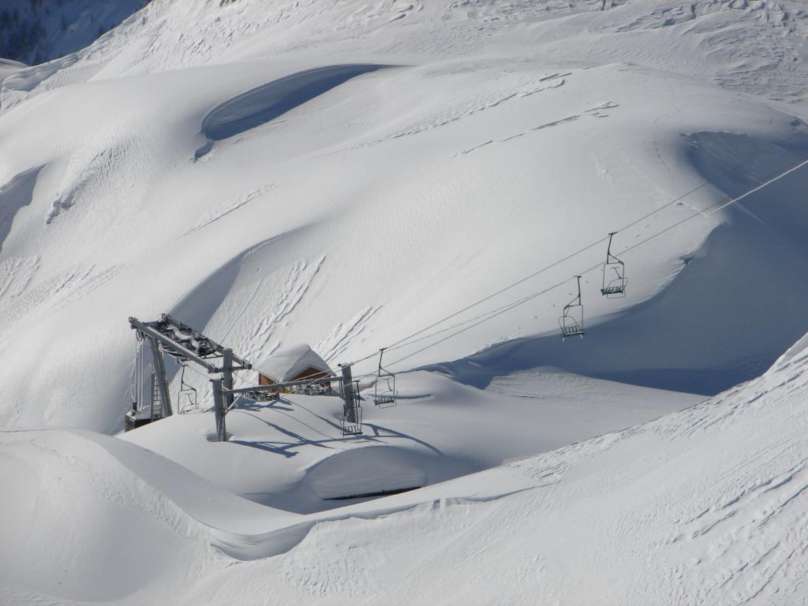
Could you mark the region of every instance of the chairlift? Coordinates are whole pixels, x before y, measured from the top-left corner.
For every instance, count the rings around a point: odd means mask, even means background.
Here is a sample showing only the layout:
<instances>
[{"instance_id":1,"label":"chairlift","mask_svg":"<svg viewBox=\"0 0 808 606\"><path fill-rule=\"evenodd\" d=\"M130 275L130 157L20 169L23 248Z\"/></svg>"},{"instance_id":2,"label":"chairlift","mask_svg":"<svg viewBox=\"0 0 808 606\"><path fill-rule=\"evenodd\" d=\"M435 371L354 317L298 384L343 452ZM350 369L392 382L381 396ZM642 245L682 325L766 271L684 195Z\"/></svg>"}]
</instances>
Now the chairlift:
<instances>
[{"instance_id":1,"label":"chairlift","mask_svg":"<svg viewBox=\"0 0 808 606\"><path fill-rule=\"evenodd\" d=\"M376 407L390 407L395 405L397 396L395 374L385 369L382 365L383 354L386 348L379 349L379 361L376 379L374 386L373 400Z\"/></svg>"},{"instance_id":2,"label":"chairlift","mask_svg":"<svg viewBox=\"0 0 808 606\"><path fill-rule=\"evenodd\" d=\"M625 296L627 282L625 274L625 263L611 252L611 248L613 237L617 232L610 232L605 262L602 269L603 274L601 291L602 295L608 298L616 298Z\"/></svg>"},{"instance_id":3,"label":"chairlift","mask_svg":"<svg viewBox=\"0 0 808 606\"><path fill-rule=\"evenodd\" d=\"M576 274L577 286L577 296L564 306L560 320L560 325L562 340L566 340L567 338L577 336L583 338L584 330L583 309L581 291L581 276Z\"/></svg>"}]
</instances>

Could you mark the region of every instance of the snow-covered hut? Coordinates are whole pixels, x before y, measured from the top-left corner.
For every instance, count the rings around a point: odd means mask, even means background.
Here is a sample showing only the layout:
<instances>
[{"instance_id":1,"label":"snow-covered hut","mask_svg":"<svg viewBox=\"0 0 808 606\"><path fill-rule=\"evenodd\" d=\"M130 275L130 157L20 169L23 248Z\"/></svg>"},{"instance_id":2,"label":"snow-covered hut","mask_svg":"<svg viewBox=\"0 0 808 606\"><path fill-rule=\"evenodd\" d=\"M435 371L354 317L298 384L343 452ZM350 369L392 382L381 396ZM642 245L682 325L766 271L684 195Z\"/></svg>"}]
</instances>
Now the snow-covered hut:
<instances>
[{"instance_id":1,"label":"snow-covered hut","mask_svg":"<svg viewBox=\"0 0 808 606\"><path fill-rule=\"evenodd\" d=\"M261 362L254 365L259 374L259 384L264 385L319 378L328 379L335 374L321 356L312 350L310 346L302 344L275 352ZM326 387L329 383L325 381L321 384Z\"/></svg>"}]
</instances>

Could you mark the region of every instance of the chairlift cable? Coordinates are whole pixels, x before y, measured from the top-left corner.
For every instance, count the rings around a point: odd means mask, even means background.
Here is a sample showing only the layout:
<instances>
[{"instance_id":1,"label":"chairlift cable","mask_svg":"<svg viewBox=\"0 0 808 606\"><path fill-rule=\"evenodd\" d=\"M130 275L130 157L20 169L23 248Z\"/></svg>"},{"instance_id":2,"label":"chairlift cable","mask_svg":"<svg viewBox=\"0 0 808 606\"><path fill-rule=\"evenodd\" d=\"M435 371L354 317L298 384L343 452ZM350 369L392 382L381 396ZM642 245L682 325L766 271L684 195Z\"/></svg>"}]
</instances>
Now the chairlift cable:
<instances>
[{"instance_id":1,"label":"chairlift cable","mask_svg":"<svg viewBox=\"0 0 808 606\"><path fill-rule=\"evenodd\" d=\"M687 217L668 226L640 241L622 250L618 254L623 255L680 226L696 217L703 217L712 215L739 202L808 165L808 158L787 170L760 184L748 191L704 211L698 211ZM482 315L481 319L409 354L392 362L389 366L396 365L416 355L434 347L485 322L520 306L525 303L550 292L568 282L570 277L551 286L536 292ZM601 262L581 271L579 275L583 276L601 267ZM606 240L608 236L587 247L589 248ZM633 222L630 226L644 220L647 216ZM430 334L433 336L447 329ZM573 256L579 253L573 253L566 258ZM413 334L421 334L422 330ZM490 295L486 300L496 295ZM406 346L402 344L395 348ZM471 308L474 304L463 309ZM386 349L393 349L392 345Z\"/></svg>"},{"instance_id":2,"label":"chairlift cable","mask_svg":"<svg viewBox=\"0 0 808 606\"><path fill-rule=\"evenodd\" d=\"M808 160L805 160L800 163L772 178L762 183L750 190L734 198L732 198L712 208L697 212L683 219L672 224L640 241L633 244L622 250L619 254L624 254L664 234L697 217L703 217L710 216L741 201L789 175L803 168L808 165Z\"/></svg>"},{"instance_id":3,"label":"chairlift cable","mask_svg":"<svg viewBox=\"0 0 808 606\"><path fill-rule=\"evenodd\" d=\"M392 351L421 341L423 338L412 340L435 327L516 287L603 243L609 239L605 236L525 276L482 298L477 300L458 310L449 314L418 330L390 344L386 349ZM614 232L619 233L636 225L672 206L710 184L705 181L663 205L634 220ZM351 366L363 362L375 357L377 351L352 361Z\"/></svg>"}]
</instances>

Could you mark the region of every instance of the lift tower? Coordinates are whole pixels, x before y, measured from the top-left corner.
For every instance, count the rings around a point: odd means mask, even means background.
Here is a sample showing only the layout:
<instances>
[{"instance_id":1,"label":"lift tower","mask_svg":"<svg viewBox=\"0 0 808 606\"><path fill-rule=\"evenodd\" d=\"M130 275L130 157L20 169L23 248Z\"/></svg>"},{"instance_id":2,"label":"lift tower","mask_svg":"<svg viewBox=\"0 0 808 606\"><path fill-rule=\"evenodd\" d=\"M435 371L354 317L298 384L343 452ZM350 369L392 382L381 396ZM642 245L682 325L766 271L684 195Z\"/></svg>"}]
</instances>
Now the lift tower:
<instances>
[{"instance_id":1,"label":"lift tower","mask_svg":"<svg viewBox=\"0 0 808 606\"><path fill-rule=\"evenodd\" d=\"M182 364L191 363L198 365L212 375L211 382L214 404L217 440L222 441L226 440L225 414L232 405L234 397L233 386L233 371L251 369L251 363L233 354L232 349L224 347L191 327L164 313L158 321L143 322L133 317L129 318L130 325L142 339L148 342L151 348L155 373L161 404L161 418L173 415L165 368L164 355L169 355Z\"/></svg>"}]
</instances>

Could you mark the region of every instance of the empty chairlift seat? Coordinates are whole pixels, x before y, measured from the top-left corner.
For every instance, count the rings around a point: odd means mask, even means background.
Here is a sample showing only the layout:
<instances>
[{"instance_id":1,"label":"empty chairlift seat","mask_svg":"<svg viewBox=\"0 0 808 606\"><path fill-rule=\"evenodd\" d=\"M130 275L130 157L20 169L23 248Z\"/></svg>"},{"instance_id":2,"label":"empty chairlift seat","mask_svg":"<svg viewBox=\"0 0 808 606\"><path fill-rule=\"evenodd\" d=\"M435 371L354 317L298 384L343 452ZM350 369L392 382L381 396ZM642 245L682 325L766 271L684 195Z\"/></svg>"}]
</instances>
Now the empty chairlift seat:
<instances>
[{"instance_id":1,"label":"empty chairlift seat","mask_svg":"<svg viewBox=\"0 0 808 606\"><path fill-rule=\"evenodd\" d=\"M610 298L621 297L625 296L627 283L625 271L625 263L611 252L611 248L613 237L617 232L610 232L605 262L602 269L602 283L601 292L603 296Z\"/></svg>"},{"instance_id":2,"label":"empty chairlift seat","mask_svg":"<svg viewBox=\"0 0 808 606\"><path fill-rule=\"evenodd\" d=\"M379 361L373 395L374 405L378 407L389 407L395 405L397 396L395 374L389 371L382 366L383 356L385 348L381 348L379 354Z\"/></svg>"},{"instance_id":3,"label":"empty chairlift seat","mask_svg":"<svg viewBox=\"0 0 808 606\"><path fill-rule=\"evenodd\" d=\"M560 320L559 319L562 341L568 338L577 336L582 338L584 334L584 321L580 281L581 275L575 276L577 283L577 294L569 303L564 306Z\"/></svg>"}]
</instances>

